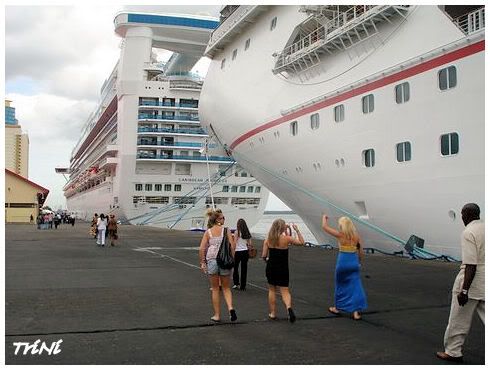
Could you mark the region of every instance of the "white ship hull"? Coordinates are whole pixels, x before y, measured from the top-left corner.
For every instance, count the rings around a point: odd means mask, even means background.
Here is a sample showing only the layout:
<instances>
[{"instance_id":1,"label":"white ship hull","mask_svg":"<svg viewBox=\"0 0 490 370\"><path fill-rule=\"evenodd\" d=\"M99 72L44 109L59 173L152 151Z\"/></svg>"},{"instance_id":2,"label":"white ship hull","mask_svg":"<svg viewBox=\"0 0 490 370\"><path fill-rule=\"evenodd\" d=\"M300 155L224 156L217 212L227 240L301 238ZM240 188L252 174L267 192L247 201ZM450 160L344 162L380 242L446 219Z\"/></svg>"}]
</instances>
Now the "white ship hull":
<instances>
[{"instance_id":1,"label":"white ship hull","mask_svg":"<svg viewBox=\"0 0 490 370\"><path fill-rule=\"evenodd\" d=\"M186 230L206 228L206 210L214 206L222 210L230 227L235 228L238 218L244 218L251 227L259 220L266 205L269 192L248 172L235 163L199 124L198 107L202 81L189 71L202 54L211 31L218 22L201 17L120 13L115 20L116 32L123 37L120 60L103 87L100 105L85 125L81 139L73 151L70 166L70 180L64 188L68 210L79 218L90 221L95 213L115 214L120 221L134 224ZM165 48L176 52L166 64L157 61L152 47Z\"/></svg>"},{"instance_id":2,"label":"white ship hull","mask_svg":"<svg viewBox=\"0 0 490 370\"><path fill-rule=\"evenodd\" d=\"M484 31L466 35L436 6L412 6L406 15L378 25L378 34L351 47L322 57L320 63L300 73L272 73L275 67L272 55L284 48L297 25L308 17L295 6L276 6L260 11L242 31L214 49L211 40L207 51L213 59L206 78L201 96L200 117L204 124L211 124L221 140L229 146L236 160L302 218L320 243L334 243L321 229L322 213L332 216L331 225L335 224L338 217L347 214L357 222L365 246L386 251L400 251L412 233L424 239L426 250L460 259L460 234L463 228L459 212L465 203L474 202L484 209ZM438 87L438 72L453 65L457 71L457 86L443 91ZM456 133L459 139L459 151L451 155L441 153L441 136ZM396 103L395 86L405 82L411 87L409 100L401 104ZM398 163L396 145L405 142L411 143L411 160ZM361 98L370 94L374 95L374 110L368 114L363 113ZM369 149L375 150L375 166L366 166L364 152ZM336 123L334 107L344 105L343 120ZM319 113L319 128L310 127L311 114ZM271 32L271 20L277 16L277 27ZM251 40L247 51L243 47L247 39ZM234 61L231 56L234 49L239 51ZM294 136L292 124L297 121Z\"/></svg>"}]
</instances>

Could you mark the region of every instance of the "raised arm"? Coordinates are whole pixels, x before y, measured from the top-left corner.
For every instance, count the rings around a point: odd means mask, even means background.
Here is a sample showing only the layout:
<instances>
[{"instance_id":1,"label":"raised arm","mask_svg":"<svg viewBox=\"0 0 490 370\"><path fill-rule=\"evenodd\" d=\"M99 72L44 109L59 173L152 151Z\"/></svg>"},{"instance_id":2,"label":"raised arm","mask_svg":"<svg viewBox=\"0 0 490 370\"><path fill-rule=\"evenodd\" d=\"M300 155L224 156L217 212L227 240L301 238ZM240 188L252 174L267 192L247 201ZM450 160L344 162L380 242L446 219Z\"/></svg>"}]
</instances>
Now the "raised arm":
<instances>
[{"instance_id":1,"label":"raised arm","mask_svg":"<svg viewBox=\"0 0 490 370\"><path fill-rule=\"evenodd\" d=\"M288 236L288 238L289 244L298 245L304 245L305 242L303 237L297 225L295 224L292 225L292 226L295 231L296 231L297 237Z\"/></svg>"},{"instance_id":2,"label":"raised arm","mask_svg":"<svg viewBox=\"0 0 490 370\"><path fill-rule=\"evenodd\" d=\"M322 227L324 231L333 236L337 238L341 237L341 233L328 225L328 217L327 215L323 215L322 220Z\"/></svg>"}]
</instances>

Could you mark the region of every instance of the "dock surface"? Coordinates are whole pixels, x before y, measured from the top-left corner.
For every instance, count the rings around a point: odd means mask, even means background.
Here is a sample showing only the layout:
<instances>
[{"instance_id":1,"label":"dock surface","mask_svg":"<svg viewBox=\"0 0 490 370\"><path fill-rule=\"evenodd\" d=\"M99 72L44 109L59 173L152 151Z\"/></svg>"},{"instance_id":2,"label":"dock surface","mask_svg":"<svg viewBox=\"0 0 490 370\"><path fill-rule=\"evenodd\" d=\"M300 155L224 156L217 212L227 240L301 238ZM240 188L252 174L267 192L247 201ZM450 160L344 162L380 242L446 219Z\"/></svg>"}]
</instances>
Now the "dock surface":
<instances>
[{"instance_id":1,"label":"dock surface","mask_svg":"<svg viewBox=\"0 0 490 370\"><path fill-rule=\"evenodd\" d=\"M277 297L278 321L268 321L267 287L264 262L259 258L249 261L247 291L233 291L233 299L239 320L231 325L222 299L222 324L212 324L212 308L208 280L199 269L198 248L202 234L120 224L118 247L99 248L89 234L89 224L77 222L74 227L62 224L57 230L39 230L33 225L6 225L5 268L5 364L218 364L249 365L272 364L320 365L335 364L447 364L435 357L435 352L443 350L443 337L449 314L452 284L459 268L459 264L437 261L417 261L376 254L366 256L361 272L369 306L361 321L331 315L326 309L333 304L334 274L337 251L314 248L290 247L290 288L297 321L289 324L281 298ZM464 350L465 364L484 364L484 327L476 314ZM61 340L59 354L23 354L22 348L16 356L14 343L25 342L33 343L38 339L48 345ZM261 244L255 240L260 255Z\"/></svg>"}]
</instances>

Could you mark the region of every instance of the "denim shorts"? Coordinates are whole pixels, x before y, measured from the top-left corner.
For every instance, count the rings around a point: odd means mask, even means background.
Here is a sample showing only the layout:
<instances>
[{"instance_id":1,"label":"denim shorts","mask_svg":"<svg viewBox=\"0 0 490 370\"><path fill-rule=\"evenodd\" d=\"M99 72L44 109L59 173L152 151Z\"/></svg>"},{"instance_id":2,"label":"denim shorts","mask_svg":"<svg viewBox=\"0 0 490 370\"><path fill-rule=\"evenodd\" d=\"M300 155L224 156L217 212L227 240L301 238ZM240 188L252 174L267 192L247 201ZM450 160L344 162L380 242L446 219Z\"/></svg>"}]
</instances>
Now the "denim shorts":
<instances>
[{"instance_id":1,"label":"denim shorts","mask_svg":"<svg viewBox=\"0 0 490 370\"><path fill-rule=\"evenodd\" d=\"M230 275L231 271L231 269L221 269L217 264L217 263L216 259L211 259L207 261L207 271L208 275L215 275L226 276Z\"/></svg>"}]
</instances>

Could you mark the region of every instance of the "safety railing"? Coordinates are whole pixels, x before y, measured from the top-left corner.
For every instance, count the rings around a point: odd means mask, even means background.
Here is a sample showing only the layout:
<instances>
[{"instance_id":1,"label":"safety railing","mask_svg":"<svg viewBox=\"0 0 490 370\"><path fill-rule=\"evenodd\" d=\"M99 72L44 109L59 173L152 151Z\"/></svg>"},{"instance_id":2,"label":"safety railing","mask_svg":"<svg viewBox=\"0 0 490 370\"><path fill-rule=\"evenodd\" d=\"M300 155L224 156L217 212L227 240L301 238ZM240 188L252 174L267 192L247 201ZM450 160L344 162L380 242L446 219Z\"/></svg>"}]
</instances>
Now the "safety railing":
<instances>
[{"instance_id":1,"label":"safety railing","mask_svg":"<svg viewBox=\"0 0 490 370\"><path fill-rule=\"evenodd\" d=\"M478 31L485 29L485 7L480 8L475 11L466 14L456 18L453 21L467 36Z\"/></svg>"},{"instance_id":2,"label":"safety railing","mask_svg":"<svg viewBox=\"0 0 490 370\"><path fill-rule=\"evenodd\" d=\"M138 130L139 133L161 133L182 134L186 134L203 135L207 135L206 131L202 129L175 129L159 128L139 127Z\"/></svg>"}]
</instances>

